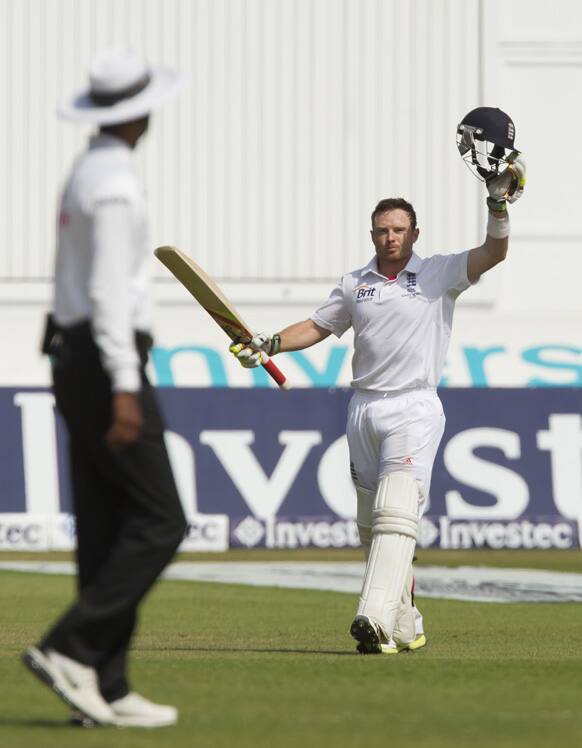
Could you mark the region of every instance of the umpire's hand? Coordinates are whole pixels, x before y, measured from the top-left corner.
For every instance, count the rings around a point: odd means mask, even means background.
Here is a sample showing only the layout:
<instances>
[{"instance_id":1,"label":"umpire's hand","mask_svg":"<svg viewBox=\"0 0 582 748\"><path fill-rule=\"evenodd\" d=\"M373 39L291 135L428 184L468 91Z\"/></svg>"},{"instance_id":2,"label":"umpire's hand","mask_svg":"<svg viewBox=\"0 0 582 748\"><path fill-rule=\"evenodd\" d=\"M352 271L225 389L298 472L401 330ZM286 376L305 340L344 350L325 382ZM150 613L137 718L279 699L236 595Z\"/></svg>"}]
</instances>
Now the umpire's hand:
<instances>
[{"instance_id":1,"label":"umpire's hand","mask_svg":"<svg viewBox=\"0 0 582 748\"><path fill-rule=\"evenodd\" d=\"M143 416L139 398L136 393L122 392L113 393L112 409L112 424L105 438L107 445L114 451L119 451L136 442L140 436L143 425Z\"/></svg>"}]
</instances>

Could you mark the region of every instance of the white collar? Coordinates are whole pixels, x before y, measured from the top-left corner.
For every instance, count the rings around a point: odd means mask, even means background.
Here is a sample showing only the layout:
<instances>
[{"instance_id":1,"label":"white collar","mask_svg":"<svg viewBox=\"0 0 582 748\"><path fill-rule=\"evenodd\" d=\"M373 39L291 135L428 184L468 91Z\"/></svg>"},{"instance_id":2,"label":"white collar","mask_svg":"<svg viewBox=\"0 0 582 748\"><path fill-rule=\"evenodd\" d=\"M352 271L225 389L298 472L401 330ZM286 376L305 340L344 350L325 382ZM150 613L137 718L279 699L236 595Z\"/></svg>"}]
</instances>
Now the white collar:
<instances>
[{"instance_id":1,"label":"white collar","mask_svg":"<svg viewBox=\"0 0 582 748\"><path fill-rule=\"evenodd\" d=\"M413 252L407 264L397 275L398 277L402 272L416 273L420 270L423 260L414 252ZM370 273L374 274L384 279L385 277L378 270L377 259L374 255L367 265L363 267L361 273L362 277Z\"/></svg>"}]
</instances>

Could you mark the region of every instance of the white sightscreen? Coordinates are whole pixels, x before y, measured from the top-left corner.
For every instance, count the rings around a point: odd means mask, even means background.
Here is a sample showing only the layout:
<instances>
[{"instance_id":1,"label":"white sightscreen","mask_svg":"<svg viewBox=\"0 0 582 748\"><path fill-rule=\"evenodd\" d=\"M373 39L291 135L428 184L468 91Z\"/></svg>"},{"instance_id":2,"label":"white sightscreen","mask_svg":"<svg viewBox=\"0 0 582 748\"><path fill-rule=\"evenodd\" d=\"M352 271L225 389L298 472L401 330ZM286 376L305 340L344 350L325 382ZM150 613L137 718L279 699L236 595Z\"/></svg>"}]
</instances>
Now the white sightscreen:
<instances>
[{"instance_id":1,"label":"white sightscreen","mask_svg":"<svg viewBox=\"0 0 582 748\"><path fill-rule=\"evenodd\" d=\"M479 4L477 0L139 0L0 0L0 97L5 111L0 121L1 168L0 173L0 280L41 280L51 277L54 248L54 211L59 185L89 129L56 121L55 103L85 84L88 64L95 51L107 46L131 44L143 50L151 61L178 66L189 74L191 83L180 99L154 118L152 131L140 154L151 200L153 243L176 243L192 254L211 274L222 280L296 281L336 279L344 270L367 262L370 248L367 234L371 209L380 197L403 195L415 204L423 231L419 244L420 254L464 248L479 239L478 184L465 174L454 145L455 126L462 115L479 103Z\"/></svg>"}]
</instances>

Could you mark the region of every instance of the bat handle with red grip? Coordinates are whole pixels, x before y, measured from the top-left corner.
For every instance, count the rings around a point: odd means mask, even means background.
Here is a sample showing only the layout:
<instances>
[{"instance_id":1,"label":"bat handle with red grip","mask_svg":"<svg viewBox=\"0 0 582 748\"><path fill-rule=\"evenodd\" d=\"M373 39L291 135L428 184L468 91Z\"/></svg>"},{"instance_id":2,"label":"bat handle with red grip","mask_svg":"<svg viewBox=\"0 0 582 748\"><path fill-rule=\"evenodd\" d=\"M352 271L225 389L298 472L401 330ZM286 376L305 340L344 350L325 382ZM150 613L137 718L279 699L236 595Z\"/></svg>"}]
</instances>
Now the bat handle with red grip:
<instances>
[{"instance_id":1,"label":"bat handle with red grip","mask_svg":"<svg viewBox=\"0 0 582 748\"><path fill-rule=\"evenodd\" d=\"M290 389L290 384L285 376L271 359L269 358L262 366L277 384L281 388L286 390Z\"/></svg>"}]
</instances>

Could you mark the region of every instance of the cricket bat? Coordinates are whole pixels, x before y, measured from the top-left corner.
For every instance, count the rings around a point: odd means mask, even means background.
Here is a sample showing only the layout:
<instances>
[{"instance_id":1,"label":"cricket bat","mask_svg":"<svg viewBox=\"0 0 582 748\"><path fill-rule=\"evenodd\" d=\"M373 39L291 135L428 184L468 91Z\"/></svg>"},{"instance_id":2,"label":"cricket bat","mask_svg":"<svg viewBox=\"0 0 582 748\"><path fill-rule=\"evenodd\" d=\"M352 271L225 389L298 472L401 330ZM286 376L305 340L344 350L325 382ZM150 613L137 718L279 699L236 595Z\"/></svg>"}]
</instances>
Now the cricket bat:
<instances>
[{"instance_id":1,"label":"cricket bat","mask_svg":"<svg viewBox=\"0 0 582 748\"><path fill-rule=\"evenodd\" d=\"M210 276L188 256L175 247L171 246L162 246L155 249L154 254L190 293L222 329L233 342L246 342L252 340L253 334L233 306ZM289 389L290 385L283 374L268 356L262 366L282 389Z\"/></svg>"}]
</instances>

